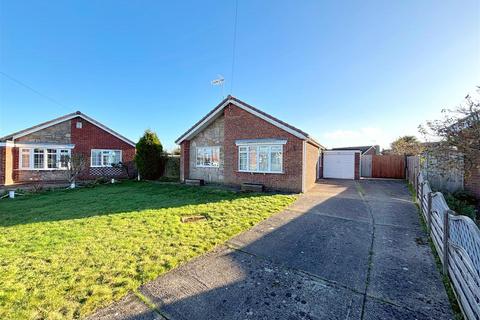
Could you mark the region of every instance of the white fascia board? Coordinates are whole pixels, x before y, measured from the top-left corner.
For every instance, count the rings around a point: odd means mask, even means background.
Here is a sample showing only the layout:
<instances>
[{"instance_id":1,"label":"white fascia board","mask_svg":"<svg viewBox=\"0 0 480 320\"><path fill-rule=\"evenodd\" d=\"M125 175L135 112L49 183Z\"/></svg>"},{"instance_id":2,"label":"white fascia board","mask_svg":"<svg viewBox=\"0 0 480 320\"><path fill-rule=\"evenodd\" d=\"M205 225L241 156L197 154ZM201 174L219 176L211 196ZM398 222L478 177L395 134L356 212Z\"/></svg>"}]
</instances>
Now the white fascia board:
<instances>
[{"instance_id":1,"label":"white fascia board","mask_svg":"<svg viewBox=\"0 0 480 320\"><path fill-rule=\"evenodd\" d=\"M73 144L64 144L46 143L15 143L14 145L15 147L26 148L42 148L61 149L72 149L76 146Z\"/></svg>"},{"instance_id":2,"label":"white fascia board","mask_svg":"<svg viewBox=\"0 0 480 320\"><path fill-rule=\"evenodd\" d=\"M13 136L12 139L14 140L24 136L44 129L62 122L70 120L74 118L79 117L90 122L96 126L100 128L114 136L130 145L135 147L135 143L124 137L115 132L102 124L91 118L83 114L74 114L67 117L56 120L58 121L51 122L41 126L33 128L32 129Z\"/></svg>"},{"instance_id":3,"label":"white fascia board","mask_svg":"<svg viewBox=\"0 0 480 320\"><path fill-rule=\"evenodd\" d=\"M287 143L287 139L247 139L243 140L236 140L235 142L236 146L245 145L284 145Z\"/></svg>"},{"instance_id":4,"label":"white fascia board","mask_svg":"<svg viewBox=\"0 0 480 320\"><path fill-rule=\"evenodd\" d=\"M181 144L184 140L188 140L193 136L200 130L202 129L204 125L209 123L210 120L218 115L225 107L227 105L231 102L228 99L226 102L219 107L216 111L211 114L200 123L198 125L191 129L185 134L175 141L177 144Z\"/></svg>"},{"instance_id":5,"label":"white fascia board","mask_svg":"<svg viewBox=\"0 0 480 320\"><path fill-rule=\"evenodd\" d=\"M373 146L371 146L371 147L366 150L366 151L362 153L362 155L366 153L371 149L375 147Z\"/></svg>"},{"instance_id":6,"label":"white fascia board","mask_svg":"<svg viewBox=\"0 0 480 320\"><path fill-rule=\"evenodd\" d=\"M0 142L0 147L14 147L14 142L12 141L7 141L3 142Z\"/></svg>"},{"instance_id":7,"label":"white fascia board","mask_svg":"<svg viewBox=\"0 0 480 320\"><path fill-rule=\"evenodd\" d=\"M247 106L232 99L229 99L223 104L213 113L210 115L195 127L193 128L182 137L176 140L176 143L179 144L185 140L189 140L193 136L200 130L202 129L205 124L209 123L210 120L215 117L230 103L258 117L270 123L291 134L299 138L304 140L308 139L308 137L264 115L252 109Z\"/></svg>"}]
</instances>

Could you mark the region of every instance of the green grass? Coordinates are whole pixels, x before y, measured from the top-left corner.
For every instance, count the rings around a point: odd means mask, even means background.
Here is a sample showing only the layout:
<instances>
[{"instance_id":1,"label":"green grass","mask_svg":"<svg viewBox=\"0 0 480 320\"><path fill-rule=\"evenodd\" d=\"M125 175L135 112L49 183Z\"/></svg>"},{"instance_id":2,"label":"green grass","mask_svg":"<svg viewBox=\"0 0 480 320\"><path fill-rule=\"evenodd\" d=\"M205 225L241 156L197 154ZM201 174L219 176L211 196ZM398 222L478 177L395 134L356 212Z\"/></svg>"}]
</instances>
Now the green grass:
<instances>
[{"instance_id":1,"label":"green grass","mask_svg":"<svg viewBox=\"0 0 480 320\"><path fill-rule=\"evenodd\" d=\"M282 210L297 198L293 195L241 194L207 187L203 188L144 182L124 182L116 185L107 185L74 190L58 191L0 200L0 319L50 319L81 318L134 290L144 283L209 250L271 215ZM180 217L185 215L205 215L208 220L194 223L180 223Z\"/></svg>"}]
</instances>

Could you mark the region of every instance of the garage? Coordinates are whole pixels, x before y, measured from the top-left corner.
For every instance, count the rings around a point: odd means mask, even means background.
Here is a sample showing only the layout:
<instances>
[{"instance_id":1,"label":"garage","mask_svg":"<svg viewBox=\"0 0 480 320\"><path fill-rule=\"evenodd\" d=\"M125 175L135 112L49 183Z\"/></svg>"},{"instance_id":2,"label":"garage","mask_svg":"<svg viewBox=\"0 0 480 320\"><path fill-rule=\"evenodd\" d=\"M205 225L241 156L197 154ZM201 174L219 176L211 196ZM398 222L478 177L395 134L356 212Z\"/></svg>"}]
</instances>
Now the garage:
<instances>
[{"instance_id":1,"label":"garage","mask_svg":"<svg viewBox=\"0 0 480 320\"><path fill-rule=\"evenodd\" d=\"M360 151L354 151L349 150L347 151L325 151L323 154L323 177L326 178L349 179L358 179L359 177Z\"/></svg>"}]
</instances>

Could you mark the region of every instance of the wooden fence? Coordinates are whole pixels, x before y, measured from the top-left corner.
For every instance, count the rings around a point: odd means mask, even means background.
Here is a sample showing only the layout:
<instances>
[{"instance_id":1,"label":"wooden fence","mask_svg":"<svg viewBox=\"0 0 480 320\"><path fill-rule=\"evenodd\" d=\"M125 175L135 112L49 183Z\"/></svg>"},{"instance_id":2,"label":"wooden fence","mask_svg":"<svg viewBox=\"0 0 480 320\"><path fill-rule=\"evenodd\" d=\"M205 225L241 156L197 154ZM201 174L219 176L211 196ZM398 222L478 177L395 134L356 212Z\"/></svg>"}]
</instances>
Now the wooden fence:
<instances>
[{"instance_id":1,"label":"wooden fence","mask_svg":"<svg viewBox=\"0 0 480 320\"><path fill-rule=\"evenodd\" d=\"M409 181L414 181L415 176L421 171L425 179L429 181L431 187L436 190L451 192L463 189L464 185L463 157L456 156L455 159L456 165L452 165L448 166L448 170L435 164L441 161L443 161L427 154L421 159L417 156L411 156L407 157L407 173Z\"/></svg>"},{"instance_id":2,"label":"wooden fence","mask_svg":"<svg viewBox=\"0 0 480 320\"><path fill-rule=\"evenodd\" d=\"M417 200L428 229L430 235L443 266L443 272L449 276L463 313L466 319L480 319L480 230L469 217L456 215L454 211L450 210L442 193L438 192L433 192L428 181L424 179L422 172L414 173L408 171L407 178L415 187Z\"/></svg>"},{"instance_id":3,"label":"wooden fence","mask_svg":"<svg viewBox=\"0 0 480 320\"><path fill-rule=\"evenodd\" d=\"M377 178L390 178L405 179L405 157L400 155L372 155L372 177Z\"/></svg>"}]
</instances>

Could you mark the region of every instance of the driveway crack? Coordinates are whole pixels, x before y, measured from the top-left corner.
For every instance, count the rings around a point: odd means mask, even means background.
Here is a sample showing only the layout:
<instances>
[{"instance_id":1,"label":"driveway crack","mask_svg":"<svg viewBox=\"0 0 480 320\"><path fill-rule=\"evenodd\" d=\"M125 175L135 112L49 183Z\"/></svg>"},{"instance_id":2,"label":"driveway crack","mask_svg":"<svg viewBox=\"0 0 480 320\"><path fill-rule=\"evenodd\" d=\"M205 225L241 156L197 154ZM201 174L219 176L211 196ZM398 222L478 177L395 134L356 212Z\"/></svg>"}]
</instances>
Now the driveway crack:
<instances>
[{"instance_id":1,"label":"driveway crack","mask_svg":"<svg viewBox=\"0 0 480 320\"><path fill-rule=\"evenodd\" d=\"M365 205L371 218L372 231L371 232L371 240L369 252L368 263L366 282L365 286L365 290L363 294L363 299L361 313L361 319L364 319L365 313L365 307L367 299L367 294L370 282L371 272L373 260L373 249L375 237L375 231L376 227L375 220L372 209L368 201L365 199L364 194L365 192L358 182L355 183L357 187L357 191L361 199Z\"/></svg>"}]
</instances>

